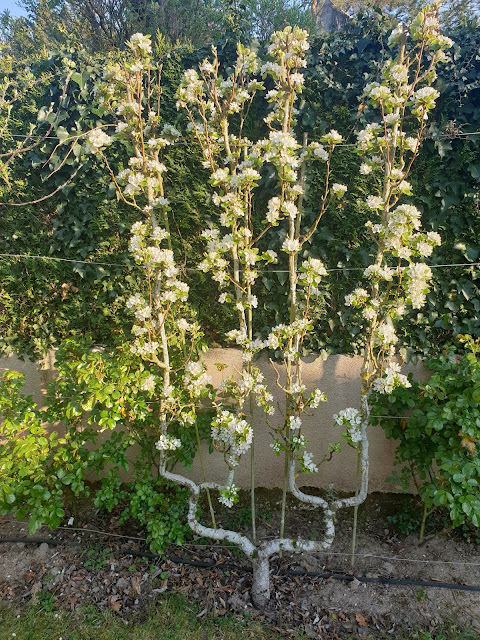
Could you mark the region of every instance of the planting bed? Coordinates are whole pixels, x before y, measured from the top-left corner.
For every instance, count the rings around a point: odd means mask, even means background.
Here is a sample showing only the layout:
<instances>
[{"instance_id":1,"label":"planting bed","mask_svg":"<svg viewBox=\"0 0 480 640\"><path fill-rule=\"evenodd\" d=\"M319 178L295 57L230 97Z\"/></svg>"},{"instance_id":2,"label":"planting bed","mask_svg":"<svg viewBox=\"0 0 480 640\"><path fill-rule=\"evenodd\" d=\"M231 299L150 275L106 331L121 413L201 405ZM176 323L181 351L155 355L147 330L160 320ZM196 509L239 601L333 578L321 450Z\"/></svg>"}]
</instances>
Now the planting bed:
<instances>
[{"instance_id":1,"label":"planting bed","mask_svg":"<svg viewBox=\"0 0 480 640\"><path fill-rule=\"evenodd\" d=\"M0 596L3 602L21 608L33 598L49 606L74 610L87 603L110 609L122 618L141 617L147 606L168 591L179 592L198 604L200 615L225 616L228 612L267 620L282 635L291 635L294 630L313 638L379 637L408 638L417 630L428 631L434 637L438 629L456 624L469 629L474 636L480 632L480 552L475 541L460 532L436 535L419 547L415 534L403 535L398 529L408 530L414 525L416 502L401 496L372 495L361 512L356 561L352 570L349 553L351 543L349 517L339 524L336 539L329 553L281 557L273 560L272 593L271 603L266 611L256 611L250 601L248 563L235 549L205 544L204 540L193 540L181 548L172 546L162 557L149 556L142 531L119 526L115 515L107 517L87 508L74 527L64 527L51 531L43 529L30 538L26 525L7 515L0 518L0 538L7 540L22 538L21 542L2 542L0 546ZM259 493L259 535L273 535L277 526L276 494ZM320 537L318 513L297 507L290 517L300 524L304 535ZM238 513L236 525L248 530L250 513L242 507ZM392 579L434 583L438 586L391 584ZM224 511L218 518L232 527L234 515ZM478 591L460 589L465 585L479 587ZM445 588L444 583L458 586ZM387 584L377 581L386 578Z\"/></svg>"}]
</instances>

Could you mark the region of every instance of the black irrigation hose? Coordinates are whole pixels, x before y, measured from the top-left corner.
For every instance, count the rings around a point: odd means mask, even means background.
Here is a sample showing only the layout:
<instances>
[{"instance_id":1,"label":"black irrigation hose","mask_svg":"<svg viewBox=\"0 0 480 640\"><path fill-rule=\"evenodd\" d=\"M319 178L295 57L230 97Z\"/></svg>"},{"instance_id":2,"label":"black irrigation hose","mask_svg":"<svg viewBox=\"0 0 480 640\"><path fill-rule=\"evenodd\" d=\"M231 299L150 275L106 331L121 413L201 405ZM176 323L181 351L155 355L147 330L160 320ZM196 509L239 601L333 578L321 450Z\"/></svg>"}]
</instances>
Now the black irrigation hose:
<instances>
[{"instance_id":1,"label":"black irrigation hose","mask_svg":"<svg viewBox=\"0 0 480 640\"><path fill-rule=\"evenodd\" d=\"M18 537L12 537L10 538L0 538L0 543L26 543L41 544L45 543L52 546L59 546L63 545L74 546L84 546L79 542L67 542L62 540L58 540L46 538Z\"/></svg>"},{"instance_id":2,"label":"black irrigation hose","mask_svg":"<svg viewBox=\"0 0 480 640\"><path fill-rule=\"evenodd\" d=\"M361 583L376 583L388 585L395 585L440 588L454 590L480 592L480 586L466 585L432 581L420 581L408 579L398 579L382 577L362 577L339 573L329 572L325 573L302 570L279 570L272 575L281 576L294 576L341 580L349 582L356 580ZM200 568L211 569L234 569L245 572L253 572L251 567L237 565L233 563L224 563L218 564L184 559L172 554L164 555L148 552L142 552L127 548L120 550L124 553L133 556L154 559L167 559L174 563ZM38 538L27 538L13 537L11 538L0 538L0 543L21 543L46 544L54 546L66 545L73 546L87 546L82 542L68 542L61 540Z\"/></svg>"}]
</instances>

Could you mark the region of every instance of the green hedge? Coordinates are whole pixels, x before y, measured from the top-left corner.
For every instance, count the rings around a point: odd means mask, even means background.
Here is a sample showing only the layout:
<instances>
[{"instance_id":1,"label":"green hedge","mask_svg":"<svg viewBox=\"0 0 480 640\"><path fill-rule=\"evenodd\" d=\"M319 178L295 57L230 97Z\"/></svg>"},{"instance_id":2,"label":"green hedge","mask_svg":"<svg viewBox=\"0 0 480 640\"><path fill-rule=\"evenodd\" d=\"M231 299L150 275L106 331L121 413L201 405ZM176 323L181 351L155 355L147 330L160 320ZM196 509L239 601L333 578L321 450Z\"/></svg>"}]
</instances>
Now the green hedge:
<instances>
[{"instance_id":1,"label":"green hedge","mask_svg":"<svg viewBox=\"0 0 480 640\"><path fill-rule=\"evenodd\" d=\"M42 255L119 264L115 266L0 258L0 350L37 356L69 335L89 335L95 342L109 343L111 334L123 331L122 299L138 286L136 269L126 252L132 215L122 203L112 200L113 190L104 166L91 157L69 186L40 204L22 208L3 207L0 225L4 253ZM480 34L474 29L463 28L449 35L456 41L451 60L441 68L437 86L442 93L427 129L427 137L411 177L415 203L422 210L424 228L441 232L443 244L433 257L433 264L472 263L480 256L478 197L480 174L480 149L477 136L464 134L480 132ZM364 106L358 99L364 85L380 72L387 34L392 25L377 13L352 21L345 32L323 36L312 43L306 81L305 102L299 115L299 132L306 131L311 141L333 126L350 142L366 117ZM368 214L362 202L375 186L357 172L360 160L348 146L341 149L334 164L334 180L349 185L348 204L329 212L312 239L306 256L321 257L330 268L338 268L330 274L324 310L311 346L317 351L350 353L357 350L359 328L350 310L343 305L344 295L357 285L361 269L367 262L371 247L363 226ZM203 250L198 234L210 218L210 198L195 145L188 137L166 154L168 196L172 203L174 248L179 258L184 256L191 287L191 302L212 341L221 342L224 331L232 327L235 319L210 313L218 294L209 277L194 270ZM435 268L435 283L426 308L408 317L409 335L405 332L405 347L412 352L428 354L460 332L480 336L478 271L476 266ZM38 64L33 73L52 71L55 78L36 87L29 94L29 114L15 123L16 131L21 132L36 107L53 102L60 117L54 126L58 136L77 127L85 130L105 120L103 112L92 103L92 88L105 63L101 57L92 57L80 51L61 52ZM2 192L3 201L36 199L62 184L78 165L74 154L67 158L55 139L51 139L20 159L12 169L10 183ZM185 127L175 107L175 91L183 71L208 55L208 50L163 52L162 114L167 122ZM283 274L265 274L261 296L264 310L258 332L282 317ZM304 214L313 216L322 186L322 175L313 171L309 179ZM260 97L254 104L248 135L254 138L264 136L265 103ZM83 72L74 74L63 99L56 78L63 74L61 61L67 56ZM254 206L260 222L269 193L269 176L264 177ZM226 38L220 48L222 64L228 67L234 56L235 44ZM112 164L121 168L124 159L120 149ZM43 181L56 168L55 176Z\"/></svg>"}]
</instances>

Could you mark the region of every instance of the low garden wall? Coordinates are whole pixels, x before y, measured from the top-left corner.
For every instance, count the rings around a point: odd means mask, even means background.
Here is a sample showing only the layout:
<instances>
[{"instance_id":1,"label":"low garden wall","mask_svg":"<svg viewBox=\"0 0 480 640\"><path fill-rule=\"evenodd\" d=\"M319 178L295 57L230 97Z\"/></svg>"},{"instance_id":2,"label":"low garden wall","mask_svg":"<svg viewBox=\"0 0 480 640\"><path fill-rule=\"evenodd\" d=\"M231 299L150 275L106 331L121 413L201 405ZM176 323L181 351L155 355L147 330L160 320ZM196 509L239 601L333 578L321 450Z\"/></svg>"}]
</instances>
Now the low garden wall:
<instances>
[{"instance_id":1,"label":"low garden wall","mask_svg":"<svg viewBox=\"0 0 480 640\"><path fill-rule=\"evenodd\" d=\"M359 407L361 357L334 355L325 360L319 357L310 357L304 360L303 377L308 389L319 388L326 393L328 400L309 416L305 414L302 419L305 433L310 442L308 450L314 452L314 458L317 463L323 452L328 451L328 443L340 440L340 429L334 425L332 416L347 407ZM260 487L272 488L281 486L283 475L283 457L276 457L270 445L272 438L262 408L254 407L253 423L255 430L256 484ZM326 489L331 483L339 491L351 491L354 485L356 453L345 444L341 454L335 454L333 460L320 466L318 474L304 475L299 482ZM381 426L371 426L370 431L370 490L384 492L396 489L385 481L391 472L394 458L395 442L386 439ZM40 363L21 361L14 356L0 359L0 373L7 369L18 370L26 375L25 393L31 394L36 402L41 405L46 386L55 375L53 351ZM206 355L205 360L216 389L224 378L236 374L241 368L241 352L235 349L211 349ZM223 480L225 475L225 467L222 456L215 452L210 455L205 451L208 479ZM265 359L259 362L270 390L275 392L277 375L270 363ZM235 483L242 487L248 487L250 482L249 464L241 464L236 473ZM425 378L425 371L420 365L404 367L403 373L413 372L415 377ZM195 464L191 475L200 480L200 464ZM281 418L279 413L270 418L272 426ZM276 394L276 403L283 403L282 391Z\"/></svg>"}]
</instances>

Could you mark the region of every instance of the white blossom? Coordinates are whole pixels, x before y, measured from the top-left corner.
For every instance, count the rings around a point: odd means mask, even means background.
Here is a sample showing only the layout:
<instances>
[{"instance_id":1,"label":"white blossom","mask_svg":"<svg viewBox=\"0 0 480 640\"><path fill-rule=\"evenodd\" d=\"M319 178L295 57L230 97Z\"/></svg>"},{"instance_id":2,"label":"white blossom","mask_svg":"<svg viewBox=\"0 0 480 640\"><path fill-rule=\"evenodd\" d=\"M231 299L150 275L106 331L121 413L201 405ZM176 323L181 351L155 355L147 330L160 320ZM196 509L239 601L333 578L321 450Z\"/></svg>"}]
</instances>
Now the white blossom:
<instances>
[{"instance_id":1,"label":"white blossom","mask_svg":"<svg viewBox=\"0 0 480 640\"><path fill-rule=\"evenodd\" d=\"M105 133L102 129L95 129L89 133L87 137L87 143L85 148L86 152L97 154L105 147L112 143L112 138Z\"/></svg>"},{"instance_id":2,"label":"white blossom","mask_svg":"<svg viewBox=\"0 0 480 640\"><path fill-rule=\"evenodd\" d=\"M339 198L343 197L347 191L347 186L342 184L336 183L335 182L332 186L332 190L335 195Z\"/></svg>"},{"instance_id":3,"label":"white blossom","mask_svg":"<svg viewBox=\"0 0 480 640\"><path fill-rule=\"evenodd\" d=\"M318 472L318 467L313 461L313 454L308 452L304 451L300 460L300 471L308 473L314 473Z\"/></svg>"},{"instance_id":4,"label":"white blossom","mask_svg":"<svg viewBox=\"0 0 480 640\"><path fill-rule=\"evenodd\" d=\"M362 163L359 170L361 175L367 175L371 173L372 171L372 166L369 164L365 162L363 163Z\"/></svg>"},{"instance_id":5,"label":"white blossom","mask_svg":"<svg viewBox=\"0 0 480 640\"><path fill-rule=\"evenodd\" d=\"M157 449L162 451L175 450L181 447L181 441L173 436L161 434L155 446Z\"/></svg>"},{"instance_id":6,"label":"white blossom","mask_svg":"<svg viewBox=\"0 0 480 640\"><path fill-rule=\"evenodd\" d=\"M348 408L341 411L333 416L334 423L338 426L346 428L346 435L354 445L358 444L362 438L360 427L362 423L362 417L360 411L354 408Z\"/></svg>"},{"instance_id":7,"label":"white blossom","mask_svg":"<svg viewBox=\"0 0 480 640\"><path fill-rule=\"evenodd\" d=\"M400 373L400 364L393 362L388 364L383 373L383 377L379 378L375 381L373 386L374 390L382 394L390 394L396 387L403 387L407 388L411 387L411 384L406 376Z\"/></svg>"},{"instance_id":8,"label":"white blossom","mask_svg":"<svg viewBox=\"0 0 480 640\"><path fill-rule=\"evenodd\" d=\"M143 380L141 386L141 390L146 391L153 391L155 387L156 379L154 375L150 374Z\"/></svg>"},{"instance_id":9,"label":"white blossom","mask_svg":"<svg viewBox=\"0 0 480 640\"><path fill-rule=\"evenodd\" d=\"M378 196L369 195L367 198L366 203L369 208L374 210L379 209L383 207L385 203L382 197Z\"/></svg>"},{"instance_id":10,"label":"white blossom","mask_svg":"<svg viewBox=\"0 0 480 640\"><path fill-rule=\"evenodd\" d=\"M299 430L302 424L300 417L293 416L289 416L289 423L290 429L294 431Z\"/></svg>"},{"instance_id":11,"label":"white blossom","mask_svg":"<svg viewBox=\"0 0 480 640\"><path fill-rule=\"evenodd\" d=\"M225 505L226 507L231 508L234 503L238 501L238 487L233 484L229 485L224 489L220 490L219 501L220 503Z\"/></svg>"},{"instance_id":12,"label":"white blossom","mask_svg":"<svg viewBox=\"0 0 480 640\"><path fill-rule=\"evenodd\" d=\"M300 243L298 239L292 239L287 237L284 241L282 245L282 248L285 252L289 253L293 253L297 252L300 248Z\"/></svg>"},{"instance_id":13,"label":"white blossom","mask_svg":"<svg viewBox=\"0 0 480 640\"><path fill-rule=\"evenodd\" d=\"M332 145L339 144L343 141L343 137L335 130L333 129L330 131L322 137L322 141L323 143Z\"/></svg>"},{"instance_id":14,"label":"white blossom","mask_svg":"<svg viewBox=\"0 0 480 640\"><path fill-rule=\"evenodd\" d=\"M131 48L140 50L145 53L150 54L152 51L151 43L149 35L144 35L140 33L134 33L130 38L128 43Z\"/></svg>"}]
</instances>

